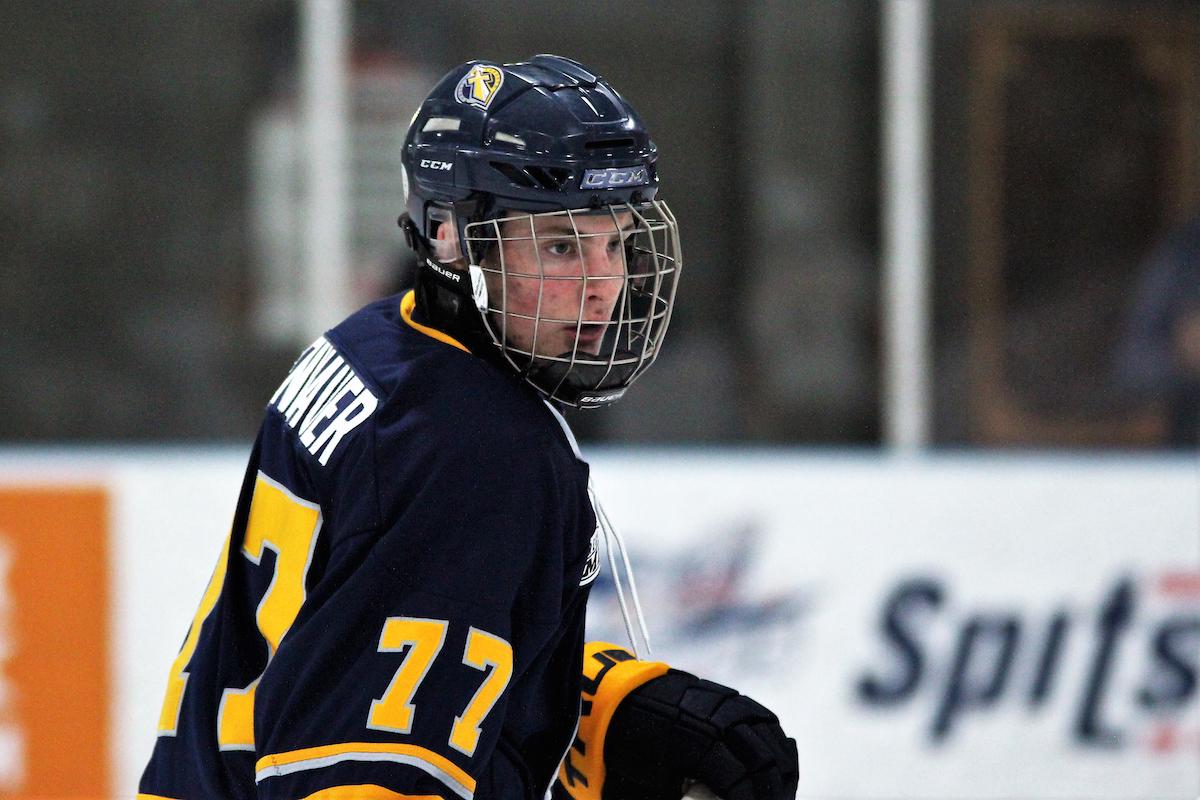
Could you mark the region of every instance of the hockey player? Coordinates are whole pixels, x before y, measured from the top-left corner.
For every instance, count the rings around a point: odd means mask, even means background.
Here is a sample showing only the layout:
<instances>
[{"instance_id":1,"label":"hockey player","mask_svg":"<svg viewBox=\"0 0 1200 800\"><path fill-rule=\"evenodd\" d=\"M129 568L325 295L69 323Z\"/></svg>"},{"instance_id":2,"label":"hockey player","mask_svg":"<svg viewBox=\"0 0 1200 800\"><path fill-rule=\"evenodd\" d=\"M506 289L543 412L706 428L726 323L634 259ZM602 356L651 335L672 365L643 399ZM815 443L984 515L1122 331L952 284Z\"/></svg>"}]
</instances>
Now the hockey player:
<instances>
[{"instance_id":1,"label":"hockey player","mask_svg":"<svg viewBox=\"0 0 1200 800\"><path fill-rule=\"evenodd\" d=\"M539 55L519 64L466 63L442 78L414 117L403 151L409 211L400 222L421 259L415 291L371 304L325 334L303 353L271 399L247 468L231 535L170 674L153 754L140 784L143 796L166 798L384 798L540 800L549 793L577 798L678 798L695 780L727 800L777 800L795 797L796 750L770 711L733 691L605 643L584 643L584 608L597 565L604 512L592 503L587 470L558 406L596 407L612 402L655 360L667 328L681 263L676 222L657 194L656 150L636 113L605 81L570 59Z\"/></svg>"}]
</instances>

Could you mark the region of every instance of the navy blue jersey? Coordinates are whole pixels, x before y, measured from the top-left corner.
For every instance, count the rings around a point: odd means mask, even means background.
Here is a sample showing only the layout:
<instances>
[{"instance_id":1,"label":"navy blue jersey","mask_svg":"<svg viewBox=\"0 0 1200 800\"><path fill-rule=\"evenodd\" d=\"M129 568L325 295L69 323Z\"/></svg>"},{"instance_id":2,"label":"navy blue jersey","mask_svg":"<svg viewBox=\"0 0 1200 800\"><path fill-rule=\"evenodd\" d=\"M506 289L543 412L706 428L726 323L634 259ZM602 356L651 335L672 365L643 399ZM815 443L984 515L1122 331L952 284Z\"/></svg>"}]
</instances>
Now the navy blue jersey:
<instances>
[{"instance_id":1,"label":"navy blue jersey","mask_svg":"<svg viewBox=\"0 0 1200 800\"><path fill-rule=\"evenodd\" d=\"M169 678L156 745L139 787L144 795L172 798L287 798L334 797L541 798L569 745L578 719L586 598L595 569L595 517L587 493L588 473L557 413L518 378L469 353L450 337L414 321L412 294L371 304L329 332L302 354L268 406L244 480L229 540Z\"/></svg>"}]
</instances>

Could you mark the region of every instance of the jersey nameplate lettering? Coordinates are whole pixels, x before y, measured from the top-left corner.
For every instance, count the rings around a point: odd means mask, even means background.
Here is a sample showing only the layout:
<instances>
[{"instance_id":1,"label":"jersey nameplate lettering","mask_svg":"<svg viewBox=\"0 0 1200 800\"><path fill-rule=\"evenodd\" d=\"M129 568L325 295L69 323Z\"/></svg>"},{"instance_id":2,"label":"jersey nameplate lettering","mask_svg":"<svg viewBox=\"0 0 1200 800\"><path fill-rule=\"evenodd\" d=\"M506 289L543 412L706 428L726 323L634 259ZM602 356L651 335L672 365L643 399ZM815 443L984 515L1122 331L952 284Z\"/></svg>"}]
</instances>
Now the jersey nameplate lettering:
<instances>
[{"instance_id":1,"label":"jersey nameplate lettering","mask_svg":"<svg viewBox=\"0 0 1200 800\"><path fill-rule=\"evenodd\" d=\"M302 353L270 402L285 418L286 422L297 434L301 442L322 465L326 465L335 449L345 436L367 419L377 408L378 400L334 347L325 337L321 337Z\"/></svg>"}]
</instances>

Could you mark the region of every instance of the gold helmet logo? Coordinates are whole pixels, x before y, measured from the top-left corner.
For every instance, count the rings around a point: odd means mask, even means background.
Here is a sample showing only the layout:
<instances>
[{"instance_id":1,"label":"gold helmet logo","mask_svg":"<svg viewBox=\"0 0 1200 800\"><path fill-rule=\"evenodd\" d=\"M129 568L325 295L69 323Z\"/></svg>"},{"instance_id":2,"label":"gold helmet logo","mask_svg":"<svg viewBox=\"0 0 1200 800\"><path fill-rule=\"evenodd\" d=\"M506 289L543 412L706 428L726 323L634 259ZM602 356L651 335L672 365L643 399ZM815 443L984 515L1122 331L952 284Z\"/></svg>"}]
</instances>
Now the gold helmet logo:
<instances>
[{"instance_id":1,"label":"gold helmet logo","mask_svg":"<svg viewBox=\"0 0 1200 800\"><path fill-rule=\"evenodd\" d=\"M458 102L474 106L486 110L503 84L504 76L502 70L495 66L478 64L473 66L459 82L456 88L456 98Z\"/></svg>"}]
</instances>

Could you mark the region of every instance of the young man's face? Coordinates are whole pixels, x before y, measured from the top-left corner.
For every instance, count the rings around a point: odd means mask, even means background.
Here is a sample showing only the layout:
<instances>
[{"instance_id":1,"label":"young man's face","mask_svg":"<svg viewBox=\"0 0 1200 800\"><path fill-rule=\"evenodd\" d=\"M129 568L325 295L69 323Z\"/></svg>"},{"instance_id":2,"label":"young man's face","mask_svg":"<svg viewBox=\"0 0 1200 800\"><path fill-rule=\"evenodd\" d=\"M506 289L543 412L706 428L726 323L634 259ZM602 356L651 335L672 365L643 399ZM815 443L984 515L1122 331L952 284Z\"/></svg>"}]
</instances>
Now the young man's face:
<instances>
[{"instance_id":1,"label":"young man's face","mask_svg":"<svg viewBox=\"0 0 1200 800\"><path fill-rule=\"evenodd\" d=\"M633 230L632 213L607 213L539 216L506 220L501 225L504 276L500 275L501 257L494 250L485 261L490 307L506 312L492 311L491 323L499 335L502 331L510 347L544 356L559 356L576 351L580 356L597 355L625 282L624 240Z\"/></svg>"}]
</instances>

